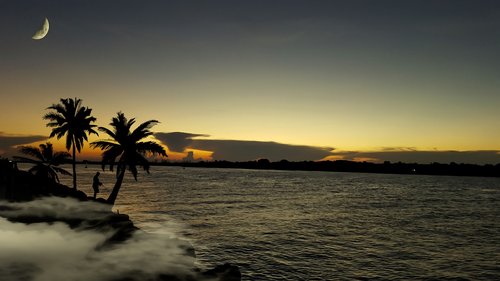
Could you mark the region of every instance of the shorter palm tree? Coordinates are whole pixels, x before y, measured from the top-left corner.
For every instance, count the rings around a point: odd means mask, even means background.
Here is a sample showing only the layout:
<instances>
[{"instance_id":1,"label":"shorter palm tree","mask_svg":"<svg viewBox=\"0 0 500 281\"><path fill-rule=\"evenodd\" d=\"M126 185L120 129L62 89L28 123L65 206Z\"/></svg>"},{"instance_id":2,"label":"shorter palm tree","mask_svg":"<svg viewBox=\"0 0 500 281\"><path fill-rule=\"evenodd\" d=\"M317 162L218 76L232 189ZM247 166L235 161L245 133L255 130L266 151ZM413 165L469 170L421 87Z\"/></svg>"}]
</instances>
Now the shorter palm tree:
<instances>
[{"instance_id":1,"label":"shorter palm tree","mask_svg":"<svg viewBox=\"0 0 500 281\"><path fill-rule=\"evenodd\" d=\"M58 167L59 165L69 161L70 157L71 157L69 153L65 152L54 152L53 147L51 143L47 142L46 144L40 144L38 148L33 146L22 146L19 151L22 153L34 158L30 158L18 156L13 157L17 160L27 162L35 165L31 168L30 168L29 172L35 175L53 182L59 182L58 174L66 175L71 176L71 173L60 167Z\"/></svg>"},{"instance_id":2,"label":"shorter palm tree","mask_svg":"<svg viewBox=\"0 0 500 281\"><path fill-rule=\"evenodd\" d=\"M135 122L135 118L128 120L122 112L118 112L116 117L112 118L110 125L114 128L112 130L102 127L97 128L111 137L110 139L97 141L90 144L91 148L99 148L103 150L102 157L102 168L104 169L107 164L112 172L115 164L117 166L116 175L117 179L112 191L107 200L108 204L114 204L123 181L125 172L128 168L137 182L137 166L141 166L148 174L150 165L146 157L149 155L158 155L167 157L165 149L158 143L151 141L140 141L154 134L150 130L151 127L159 123L157 120L150 120L141 124L131 132L131 127Z\"/></svg>"}]
</instances>

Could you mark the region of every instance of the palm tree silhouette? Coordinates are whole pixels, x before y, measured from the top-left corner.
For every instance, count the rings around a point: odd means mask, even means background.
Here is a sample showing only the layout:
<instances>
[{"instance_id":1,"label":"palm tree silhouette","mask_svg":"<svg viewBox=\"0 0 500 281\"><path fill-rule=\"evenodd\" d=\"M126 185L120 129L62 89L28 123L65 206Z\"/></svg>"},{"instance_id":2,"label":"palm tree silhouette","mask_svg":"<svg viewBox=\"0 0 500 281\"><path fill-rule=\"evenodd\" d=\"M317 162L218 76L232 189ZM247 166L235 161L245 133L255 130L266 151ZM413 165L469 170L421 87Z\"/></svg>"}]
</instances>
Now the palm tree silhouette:
<instances>
[{"instance_id":1,"label":"palm tree silhouette","mask_svg":"<svg viewBox=\"0 0 500 281\"><path fill-rule=\"evenodd\" d=\"M92 109L81 106L82 99L73 98L61 99L59 104L54 104L46 109L53 111L46 114L43 118L50 121L46 126L53 128L50 136L51 138L55 136L59 139L66 135L66 148L68 151L72 148L73 187L76 191L76 151L80 152L84 141L88 141L87 134L99 134L92 129L97 126L90 123L97 121L95 117L91 116Z\"/></svg>"},{"instance_id":2,"label":"palm tree silhouette","mask_svg":"<svg viewBox=\"0 0 500 281\"><path fill-rule=\"evenodd\" d=\"M69 160L71 156L66 152L56 152L54 153L52 144L48 142L45 144L40 144L38 148L33 146L22 146L19 151L22 153L37 159L35 159L18 156L13 157L18 160L23 161L30 163L35 164L29 171L31 173L42 178L59 183L58 173L71 176L71 173L62 168L58 167L61 164Z\"/></svg>"},{"instance_id":3,"label":"palm tree silhouette","mask_svg":"<svg viewBox=\"0 0 500 281\"><path fill-rule=\"evenodd\" d=\"M100 131L104 132L112 138L98 141L90 143L91 148L99 148L103 150L102 157L102 168L109 164L111 172L115 164L117 165L116 174L117 179L112 191L107 200L108 203L113 205L116 199L122 184L125 172L128 168L137 182L137 166L142 166L145 171L149 174L149 162L146 158L147 155L159 155L167 157L165 149L157 143L152 141L140 141L154 133L150 131L151 127L159 123L157 120L150 120L141 124L131 132L131 127L135 122L135 118L128 120L122 112L118 112L116 117L112 118L112 122L109 124L113 127L113 131L103 127L99 127Z\"/></svg>"}]
</instances>

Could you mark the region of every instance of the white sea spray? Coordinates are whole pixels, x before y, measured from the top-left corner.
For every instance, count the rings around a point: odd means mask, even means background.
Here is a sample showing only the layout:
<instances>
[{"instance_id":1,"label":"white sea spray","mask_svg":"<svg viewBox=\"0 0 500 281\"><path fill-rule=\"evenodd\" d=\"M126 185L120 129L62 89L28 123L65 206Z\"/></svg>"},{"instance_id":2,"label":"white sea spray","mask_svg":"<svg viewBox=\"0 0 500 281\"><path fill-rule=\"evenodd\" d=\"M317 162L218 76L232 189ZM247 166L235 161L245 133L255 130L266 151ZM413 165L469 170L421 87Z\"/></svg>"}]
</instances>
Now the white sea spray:
<instances>
[{"instance_id":1,"label":"white sea spray","mask_svg":"<svg viewBox=\"0 0 500 281\"><path fill-rule=\"evenodd\" d=\"M111 228L97 229L81 227L71 228L68 224L61 222L55 222L51 223L43 222L29 224L10 221L6 218L23 217L44 217L48 216L60 219L96 219L109 213L102 204L87 202L82 202L72 199L50 197L23 203L0 202L0 280L26 280L41 281L64 280L111 280L126 277L136 277L142 279L147 279L162 273L178 275L188 275L192 269L194 258L186 255L185 248L187 242L174 238L175 235L152 234L141 231L137 231L126 241L105 247L100 247L117 231ZM170 229L163 228L161 232L165 234L173 233Z\"/></svg>"}]
</instances>

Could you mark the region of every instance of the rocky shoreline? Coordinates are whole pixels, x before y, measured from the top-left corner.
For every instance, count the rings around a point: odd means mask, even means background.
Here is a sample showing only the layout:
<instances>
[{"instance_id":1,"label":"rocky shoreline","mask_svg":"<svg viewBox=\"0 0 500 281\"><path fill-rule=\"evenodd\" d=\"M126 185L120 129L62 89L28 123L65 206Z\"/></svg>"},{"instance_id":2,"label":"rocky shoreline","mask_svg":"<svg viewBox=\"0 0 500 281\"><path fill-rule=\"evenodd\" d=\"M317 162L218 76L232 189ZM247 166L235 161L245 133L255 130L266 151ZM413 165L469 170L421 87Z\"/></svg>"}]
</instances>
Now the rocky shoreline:
<instances>
[{"instance_id":1,"label":"rocky shoreline","mask_svg":"<svg viewBox=\"0 0 500 281\"><path fill-rule=\"evenodd\" d=\"M27 225L45 223L50 227L54 224L64 224L70 229L78 231L90 231L108 234L106 238L96 247L95 251L106 251L111 248L117 249L133 240L138 236L156 239L173 239L165 237L157 237L161 234L147 233L135 226L128 215L115 213L111 211L110 205L103 203L103 199L94 200L81 191L76 191L64 185L53 183L44 183L29 173L12 169L6 174L5 169L1 169L0 180L0 200L7 200L0 204L0 216L13 223L21 223ZM238 267L227 263L205 271L196 268L194 264L196 257L195 250L189 242L176 238L175 245L184 253L180 253L183 259L191 260L192 268L173 274L166 269L170 266L165 264L165 271L155 272L154 276L149 275L143 276L135 272L129 276L121 276L105 280L114 281L203 281L207 280L222 281L241 281L241 274ZM63 213L36 209L35 200L44 200L44 198L59 198L56 200L68 200L80 210ZM23 209L30 209L29 213ZM28 204L35 203L31 206Z\"/></svg>"}]
</instances>

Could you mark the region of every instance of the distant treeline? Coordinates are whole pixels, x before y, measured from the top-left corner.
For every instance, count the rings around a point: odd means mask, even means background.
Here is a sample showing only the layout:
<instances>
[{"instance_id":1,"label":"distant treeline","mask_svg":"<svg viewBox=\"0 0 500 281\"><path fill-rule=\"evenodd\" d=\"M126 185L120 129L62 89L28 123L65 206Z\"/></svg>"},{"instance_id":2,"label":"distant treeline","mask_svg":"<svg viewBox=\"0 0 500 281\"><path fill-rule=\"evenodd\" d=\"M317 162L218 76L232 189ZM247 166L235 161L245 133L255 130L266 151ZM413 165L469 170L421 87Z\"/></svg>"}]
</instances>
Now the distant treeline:
<instances>
[{"instance_id":1,"label":"distant treeline","mask_svg":"<svg viewBox=\"0 0 500 281\"><path fill-rule=\"evenodd\" d=\"M342 160L332 161L313 161L291 162L286 160L282 160L278 162L271 162L266 159L262 159L255 161L241 162L219 161L204 161L188 163L173 162L151 163L154 165L161 165L191 167L222 168L264 169L287 170L318 171L349 172L376 173L405 174L434 175L473 176L500 177L500 163L495 165L486 165L464 164L451 163L447 164L435 163L426 164L408 163L400 163L402 162L392 163L387 161L383 163L358 162Z\"/></svg>"},{"instance_id":2,"label":"distant treeline","mask_svg":"<svg viewBox=\"0 0 500 281\"><path fill-rule=\"evenodd\" d=\"M424 164L395 162L394 164L388 161L382 163L362 162L349 161L345 160L327 161L303 161L295 162L284 160L276 162L272 162L267 159L261 159L255 161L237 162L225 161L221 160L217 161L181 162L171 162L167 161L161 162L151 162L151 166L170 166L191 167L216 168L264 169L285 170L318 171L347 172L374 173L401 174L436 175L471 176L500 177L500 163L495 165L488 164L482 165L460 163L460 164L452 162L448 164L436 163ZM83 161L79 164L101 164L100 162L92 161Z\"/></svg>"}]
</instances>

